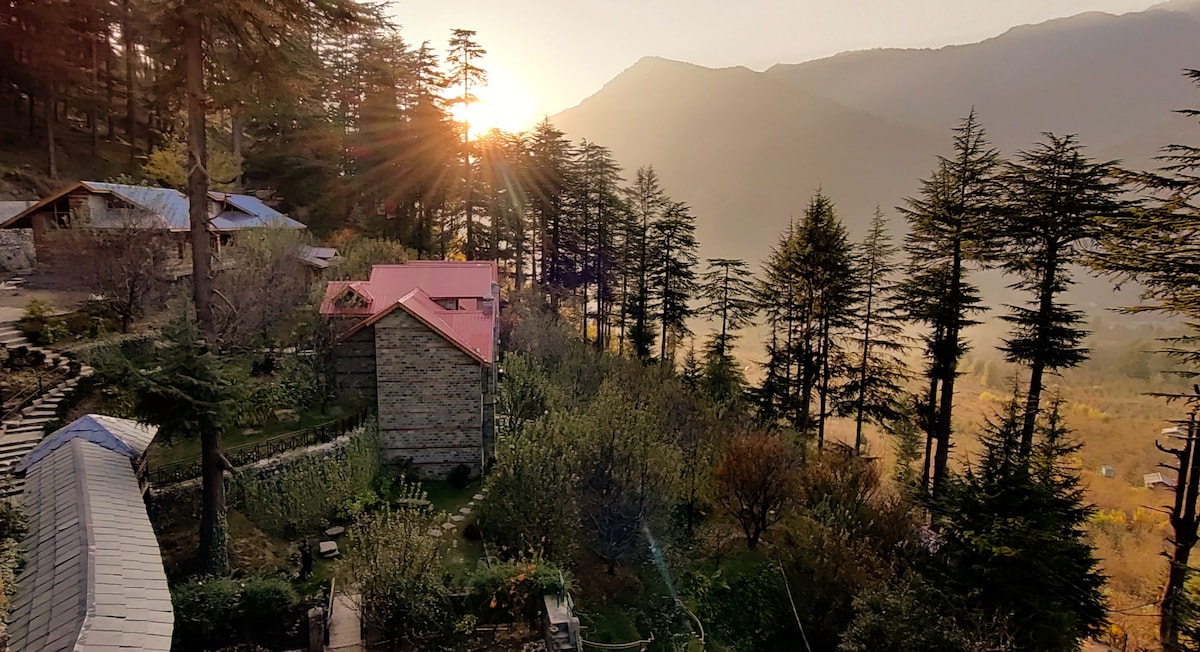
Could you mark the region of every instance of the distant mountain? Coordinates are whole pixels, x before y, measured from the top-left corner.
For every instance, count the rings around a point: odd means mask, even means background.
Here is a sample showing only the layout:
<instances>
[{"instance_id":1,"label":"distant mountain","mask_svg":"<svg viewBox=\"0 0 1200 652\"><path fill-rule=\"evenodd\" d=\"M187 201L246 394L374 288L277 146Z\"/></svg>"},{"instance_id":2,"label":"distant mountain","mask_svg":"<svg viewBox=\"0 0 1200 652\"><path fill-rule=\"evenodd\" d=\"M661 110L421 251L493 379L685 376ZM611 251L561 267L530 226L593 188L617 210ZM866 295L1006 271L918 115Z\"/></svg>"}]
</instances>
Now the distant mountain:
<instances>
[{"instance_id":1,"label":"distant mountain","mask_svg":"<svg viewBox=\"0 0 1200 652\"><path fill-rule=\"evenodd\" d=\"M1161 146L1171 142L1200 143L1196 121L1171 113L1178 108L1200 105L1200 92L1180 74L1184 67L1200 67L1200 0L1178 0L1138 13L1115 16L1095 12L1018 28L977 44L918 50L883 49L848 53L799 64L777 65L761 73L742 68L713 69L657 58L643 58L584 101L552 118L571 138L586 138L610 147L628 171L652 162L672 197L691 203L697 215L703 255L761 259L789 219L799 216L813 191L820 186L836 201L853 235L859 235L877 204L890 213L932 168L937 154L948 152L952 128L974 105L995 143L1007 154L1032 145L1042 132L1077 133L1093 154L1146 167ZM1109 304L1102 295L1087 300Z\"/></svg>"}]
</instances>

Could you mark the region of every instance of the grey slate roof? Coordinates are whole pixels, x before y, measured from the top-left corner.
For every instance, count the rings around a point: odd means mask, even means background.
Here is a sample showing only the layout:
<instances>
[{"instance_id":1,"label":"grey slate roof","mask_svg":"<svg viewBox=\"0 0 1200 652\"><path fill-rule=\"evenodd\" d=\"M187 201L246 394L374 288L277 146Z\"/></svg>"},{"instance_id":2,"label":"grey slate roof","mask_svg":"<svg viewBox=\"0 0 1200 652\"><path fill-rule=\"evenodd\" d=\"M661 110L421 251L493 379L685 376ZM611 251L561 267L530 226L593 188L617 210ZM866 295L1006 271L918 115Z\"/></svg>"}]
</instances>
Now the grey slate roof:
<instances>
[{"instance_id":1,"label":"grey slate roof","mask_svg":"<svg viewBox=\"0 0 1200 652\"><path fill-rule=\"evenodd\" d=\"M46 438L17 465L16 471L23 474L35 463L65 443L75 439L84 439L105 448L125 455L131 460L141 457L152 440L155 432L146 426L129 420L104 415L88 414L56 431Z\"/></svg>"},{"instance_id":2,"label":"grey slate roof","mask_svg":"<svg viewBox=\"0 0 1200 652\"><path fill-rule=\"evenodd\" d=\"M90 414L57 432L25 459L26 485L23 501L31 526L23 546L27 564L19 576L10 621L10 644L13 652L58 651L100 652L169 651L174 617L160 552L132 466L132 459L145 449L147 431L133 422Z\"/></svg>"}]
</instances>

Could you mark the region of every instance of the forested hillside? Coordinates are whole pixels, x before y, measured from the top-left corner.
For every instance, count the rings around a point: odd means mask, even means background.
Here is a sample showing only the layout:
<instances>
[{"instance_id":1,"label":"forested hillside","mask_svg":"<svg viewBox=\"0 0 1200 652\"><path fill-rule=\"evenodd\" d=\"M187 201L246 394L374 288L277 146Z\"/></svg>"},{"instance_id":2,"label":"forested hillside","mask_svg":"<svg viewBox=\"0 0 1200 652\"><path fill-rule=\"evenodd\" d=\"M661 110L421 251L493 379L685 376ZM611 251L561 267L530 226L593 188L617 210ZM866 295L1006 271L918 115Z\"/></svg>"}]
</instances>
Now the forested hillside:
<instances>
[{"instance_id":1,"label":"forested hillside","mask_svg":"<svg viewBox=\"0 0 1200 652\"><path fill-rule=\"evenodd\" d=\"M505 358L497 401L498 446L483 486L445 527L419 489L371 462L370 487L345 499L349 568L374 575L363 610L397 645L460 644L500 607L525 614L540 566L539 591L566 591L575 570L598 635L655 645L702 638L690 623L708 623L716 650L796 650L796 634L817 650L1076 651L1086 639L1179 652L1198 641L1189 555L1196 542L1200 458L1194 431L1180 430L1162 451L1181 460L1177 495L1165 519L1135 506L1172 500L1139 485L1156 464L1153 433L1200 402L1189 375L1200 364L1197 248L1200 154L1200 134L1196 122L1200 91L1200 56L1194 3L1123 16L1088 15L1018 30L981 44L924 52L871 51L757 73L644 59L579 106L522 133L474 132L466 117L487 77L486 35L456 28L443 43L411 44L378 6L358 1L184 3L148 0L0 3L0 192L19 198L45 194L82 178L178 187L190 196L191 298L144 352L143 369L117 359L106 372L115 405L196 445L201 485L195 566L204 575L229 575L223 432L253 436L226 412L253 400L234 390L252 376L286 389L287 364L306 365L304 400L324 410L336 387L337 331L318 309L325 296L267 280L273 263L294 256L296 242L227 268L212 265L208 189L253 191L309 225L309 238L345 249L348 261L326 275L363 280L373 263L412 259L496 260ZM451 601L464 576L440 578L461 522L481 551L470 605ZM259 314L240 342L220 329L218 301ZM66 320L32 301L26 317L41 335L68 330ZM380 565L376 549L420 551L409 567ZM167 304L165 286L157 305L126 311L123 330ZM87 303L111 311L115 300L102 290ZM333 510L325 499L307 516L319 523ZM230 301L239 287L275 296ZM361 409L362 397L344 386L340 400ZM1118 306L1134 316L1088 318ZM1173 562L1145 561L1166 548Z\"/></svg>"},{"instance_id":2,"label":"forested hillside","mask_svg":"<svg viewBox=\"0 0 1200 652\"><path fill-rule=\"evenodd\" d=\"M746 69L715 70L651 57L639 61L592 96L553 118L572 137L593 139L610 146L619 162L629 167L654 162L665 183L697 210L698 232L706 254L759 259L765 254L761 243L798 216L806 196L819 187L839 202L851 233L863 234L877 205L888 211L917 189L916 182L941 147L943 129L975 107L998 147L1009 154L1034 144L1043 132L1076 133L1094 156L1144 167L1166 142L1193 142L1200 128L1171 111L1194 104L1192 89L1178 73L1200 59L1198 4L1186 0L1123 16L1092 13L1016 29L981 43L930 50L876 50L848 53L806 63L777 65L760 74ZM1091 301L1104 293L1097 287L1086 296ZM995 291L1004 285L996 280L987 287Z\"/></svg>"}]
</instances>

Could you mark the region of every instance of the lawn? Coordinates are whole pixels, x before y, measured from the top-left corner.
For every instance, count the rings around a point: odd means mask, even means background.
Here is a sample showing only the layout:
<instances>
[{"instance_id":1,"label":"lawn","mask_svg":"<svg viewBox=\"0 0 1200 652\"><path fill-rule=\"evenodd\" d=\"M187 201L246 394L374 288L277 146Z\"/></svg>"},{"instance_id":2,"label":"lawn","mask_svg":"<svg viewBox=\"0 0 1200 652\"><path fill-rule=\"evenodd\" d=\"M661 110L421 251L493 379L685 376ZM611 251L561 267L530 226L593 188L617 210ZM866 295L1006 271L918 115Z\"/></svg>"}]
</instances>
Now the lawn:
<instances>
[{"instance_id":1,"label":"lawn","mask_svg":"<svg viewBox=\"0 0 1200 652\"><path fill-rule=\"evenodd\" d=\"M298 413L297 421L285 422L273 420L260 428L249 428L231 431L224 434L222 444L226 451L235 447L252 444L280 435L303 430L347 416L348 410L339 406L329 406L325 411L315 410ZM164 465L190 459L199 459L201 442L197 439L186 439L167 444L156 438L147 450L148 469L153 470Z\"/></svg>"}]
</instances>

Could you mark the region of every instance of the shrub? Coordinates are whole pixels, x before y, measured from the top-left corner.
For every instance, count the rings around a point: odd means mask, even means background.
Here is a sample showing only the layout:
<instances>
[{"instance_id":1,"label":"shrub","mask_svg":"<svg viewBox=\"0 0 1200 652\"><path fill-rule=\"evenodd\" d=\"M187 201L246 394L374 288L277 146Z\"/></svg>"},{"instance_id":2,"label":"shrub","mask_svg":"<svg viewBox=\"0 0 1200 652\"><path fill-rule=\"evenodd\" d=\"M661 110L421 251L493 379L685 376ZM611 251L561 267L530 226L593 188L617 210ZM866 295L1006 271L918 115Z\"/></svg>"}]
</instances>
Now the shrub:
<instances>
[{"instance_id":1,"label":"shrub","mask_svg":"<svg viewBox=\"0 0 1200 652\"><path fill-rule=\"evenodd\" d=\"M172 601L175 613L174 643L173 648L184 649L198 649L207 645L217 646L233 641L238 631L237 623L240 609L240 588L237 582L230 578L201 577L193 579L172 588Z\"/></svg>"},{"instance_id":2,"label":"shrub","mask_svg":"<svg viewBox=\"0 0 1200 652\"><path fill-rule=\"evenodd\" d=\"M247 633L251 639L261 643L268 643L282 634L291 614L299 601L299 597L290 582L279 576L251 576L242 583L241 596L241 616Z\"/></svg>"},{"instance_id":3,"label":"shrub","mask_svg":"<svg viewBox=\"0 0 1200 652\"><path fill-rule=\"evenodd\" d=\"M501 563L488 567L481 564L471 578L471 604L476 615L486 622L532 622L537 619L541 609L540 598L547 593L562 594L570 585L568 575L553 564L537 556L530 558Z\"/></svg>"},{"instance_id":4,"label":"shrub","mask_svg":"<svg viewBox=\"0 0 1200 652\"><path fill-rule=\"evenodd\" d=\"M328 519L349 499L372 486L379 468L378 447L376 441L376 425L372 422L350 437L350 441L334 453L322 456L300 455L267 469L252 467L235 473L230 491L231 499L251 521L269 533L286 536L313 529Z\"/></svg>"},{"instance_id":5,"label":"shrub","mask_svg":"<svg viewBox=\"0 0 1200 652\"><path fill-rule=\"evenodd\" d=\"M209 649L239 642L253 642L269 646L278 642L287 626L293 619L299 600L297 593L288 581L279 576L252 576L244 579L205 577L195 578L172 587L172 600L175 612L174 649L183 650Z\"/></svg>"}]
</instances>

